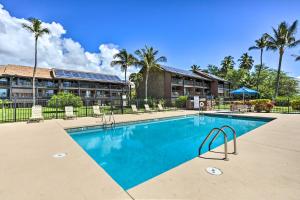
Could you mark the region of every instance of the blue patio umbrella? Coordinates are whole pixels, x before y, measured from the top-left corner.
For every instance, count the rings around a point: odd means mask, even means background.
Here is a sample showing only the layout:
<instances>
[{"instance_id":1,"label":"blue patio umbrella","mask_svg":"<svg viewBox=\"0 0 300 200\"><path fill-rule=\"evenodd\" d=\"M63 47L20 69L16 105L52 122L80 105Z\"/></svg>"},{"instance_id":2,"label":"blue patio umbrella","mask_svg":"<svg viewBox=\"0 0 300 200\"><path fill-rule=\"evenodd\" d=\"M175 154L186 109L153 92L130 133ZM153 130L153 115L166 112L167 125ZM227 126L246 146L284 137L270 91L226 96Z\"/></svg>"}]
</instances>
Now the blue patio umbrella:
<instances>
[{"instance_id":1,"label":"blue patio umbrella","mask_svg":"<svg viewBox=\"0 0 300 200\"><path fill-rule=\"evenodd\" d=\"M255 90L250 89L246 87L241 87L241 88L231 91L230 93L234 95L241 95L242 93L243 97L243 102L244 100L245 94L254 95L260 93Z\"/></svg>"}]
</instances>

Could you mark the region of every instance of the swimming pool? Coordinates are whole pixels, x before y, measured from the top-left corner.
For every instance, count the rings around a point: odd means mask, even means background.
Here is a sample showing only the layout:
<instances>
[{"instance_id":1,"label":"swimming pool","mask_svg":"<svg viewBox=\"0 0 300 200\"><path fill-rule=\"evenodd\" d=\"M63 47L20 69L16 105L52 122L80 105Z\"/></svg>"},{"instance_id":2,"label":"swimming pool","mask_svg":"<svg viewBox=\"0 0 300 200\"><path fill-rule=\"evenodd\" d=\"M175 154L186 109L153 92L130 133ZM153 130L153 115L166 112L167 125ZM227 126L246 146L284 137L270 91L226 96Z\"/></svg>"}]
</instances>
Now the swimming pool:
<instances>
[{"instance_id":1,"label":"swimming pool","mask_svg":"<svg viewBox=\"0 0 300 200\"><path fill-rule=\"evenodd\" d=\"M99 128L74 129L67 131L71 136L103 169L122 187L126 190L135 186L166 171L198 156L198 150L199 146L212 128L230 124L236 131L238 137L270 121L272 119L245 118L235 117L204 115L187 116L170 118L117 125L116 127L107 129ZM223 144L223 137L220 135L215 142L213 148ZM204 146L203 152L208 151L208 146ZM228 134L229 141L232 139L232 135Z\"/></svg>"}]
</instances>

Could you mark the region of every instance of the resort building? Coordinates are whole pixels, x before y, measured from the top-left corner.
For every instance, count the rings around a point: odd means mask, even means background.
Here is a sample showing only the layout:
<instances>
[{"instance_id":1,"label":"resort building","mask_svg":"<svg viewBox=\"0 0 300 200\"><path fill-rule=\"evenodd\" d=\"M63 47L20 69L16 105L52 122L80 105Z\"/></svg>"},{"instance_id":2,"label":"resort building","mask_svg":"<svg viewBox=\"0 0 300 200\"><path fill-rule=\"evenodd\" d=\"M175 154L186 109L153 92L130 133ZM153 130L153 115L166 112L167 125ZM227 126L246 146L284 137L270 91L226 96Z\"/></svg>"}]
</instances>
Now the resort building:
<instances>
[{"instance_id":1,"label":"resort building","mask_svg":"<svg viewBox=\"0 0 300 200\"><path fill-rule=\"evenodd\" d=\"M162 66L161 70L150 71L148 79L148 97L169 99L173 100L180 96L189 96L187 97L199 96L203 98L220 97L227 98L229 97L230 83L216 76L199 71L195 73L191 71L174 68L172 67ZM145 77L144 77L138 88L138 98L145 98Z\"/></svg>"},{"instance_id":2,"label":"resort building","mask_svg":"<svg viewBox=\"0 0 300 200\"><path fill-rule=\"evenodd\" d=\"M42 68L37 68L36 73L36 95L37 99L49 99L53 95L59 92L67 92L75 94L85 99L109 100L114 99L120 99L122 92L126 92L125 83L117 76L98 73L87 72L61 69L54 68L50 69ZM25 99L32 100L32 85L33 67L14 65L5 65L0 67L0 99L15 99L24 101Z\"/></svg>"},{"instance_id":3,"label":"resort building","mask_svg":"<svg viewBox=\"0 0 300 200\"><path fill-rule=\"evenodd\" d=\"M211 80L210 85L211 94L216 97L230 98L230 82L223 79L219 77L212 74L207 73L200 70L195 71L195 73L199 75L207 78Z\"/></svg>"}]
</instances>

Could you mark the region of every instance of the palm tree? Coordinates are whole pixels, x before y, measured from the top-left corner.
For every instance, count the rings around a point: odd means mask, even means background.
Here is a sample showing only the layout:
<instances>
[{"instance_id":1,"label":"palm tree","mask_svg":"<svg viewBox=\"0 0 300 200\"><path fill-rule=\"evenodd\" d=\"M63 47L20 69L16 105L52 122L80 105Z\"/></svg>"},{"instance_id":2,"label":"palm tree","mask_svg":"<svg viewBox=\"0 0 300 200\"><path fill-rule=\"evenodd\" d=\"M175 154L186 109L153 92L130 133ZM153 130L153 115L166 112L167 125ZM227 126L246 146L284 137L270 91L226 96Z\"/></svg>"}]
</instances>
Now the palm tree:
<instances>
[{"instance_id":1,"label":"palm tree","mask_svg":"<svg viewBox=\"0 0 300 200\"><path fill-rule=\"evenodd\" d=\"M216 65L210 64L207 66L207 70L202 70L205 71L208 73L218 76L220 72L220 70Z\"/></svg>"},{"instance_id":2,"label":"palm tree","mask_svg":"<svg viewBox=\"0 0 300 200\"><path fill-rule=\"evenodd\" d=\"M235 63L234 61L234 57L230 56L226 56L222 61L221 63L221 67L220 71L222 75L223 76L225 77L228 71L234 68Z\"/></svg>"},{"instance_id":3,"label":"palm tree","mask_svg":"<svg viewBox=\"0 0 300 200\"><path fill-rule=\"evenodd\" d=\"M117 66L121 66L121 70L125 72L125 84L127 84L127 71L128 67L132 66L136 64L137 60L133 55L128 53L125 49L123 49L118 53L113 56L114 59L116 59L112 61L111 64L112 67Z\"/></svg>"},{"instance_id":4,"label":"palm tree","mask_svg":"<svg viewBox=\"0 0 300 200\"><path fill-rule=\"evenodd\" d=\"M191 66L191 70L192 72L196 72L196 71L200 70L200 66L199 66L195 64Z\"/></svg>"},{"instance_id":5,"label":"palm tree","mask_svg":"<svg viewBox=\"0 0 300 200\"><path fill-rule=\"evenodd\" d=\"M159 63L168 61L167 60L167 58L163 56L161 56L157 58L159 51L154 49L153 47L144 46L146 47L139 50L136 50L135 53L139 58L139 60L137 63L138 66L142 67L142 72L145 73L145 99L147 102L148 92L148 78L150 70L161 69L161 65Z\"/></svg>"},{"instance_id":6,"label":"palm tree","mask_svg":"<svg viewBox=\"0 0 300 200\"><path fill-rule=\"evenodd\" d=\"M260 50L260 67L258 69L258 73L256 83L256 88L258 91L259 84L259 80L261 71L263 64L263 52L265 48L267 45L267 35L265 34L263 34L262 37L257 40L255 40L256 45L251 47L250 46L249 51L252 50Z\"/></svg>"},{"instance_id":7,"label":"palm tree","mask_svg":"<svg viewBox=\"0 0 300 200\"><path fill-rule=\"evenodd\" d=\"M48 34L50 33L49 29L45 28L42 27L42 22L38 19L34 18L30 18L28 19L31 24L29 25L25 23L22 24L23 28L24 28L30 32L34 34L35 42L35 60L33 74L33 105L35 105L35 97L36 99L35 90L35 80L37 64L37 46L38 38L44 35L44 34Z\"/></svg>"},{"instance_id":8,"label":"palm tree","mask_svg":"<svg viewBox=\"0 0 300 200\"><path fill-rule=\"evenodd\" d=\"M295 35L297 28L298 20L294 21L292 25L290 26L285 22L280 23L277 29L273 28L274 37L268 34L267 35L268 42L267 45L267 50L279 51L279 60L277 74L276 79L275 96L274 94L275 99L278 96L280 76L282 61L283 56L286 49L295 47L300 44L300 40L296 40Z\"/></svg>"},{"instance_id":9,"label":"palm tree","mask_svg":"<svg viewBox=\"0 0 300 200\"><path fill-rule=\"evenodd\" d=\"M129 77L129 80L135 84L135 88L137 88L139 84L143 79L143 77L141 73L131 73Z\"/></svg>"},{"instance_id":10,"label":"palm tree","mask_svg":"<svg viewBox=\"0 0 300 200\"><path fill-rule=\"evenodd\" d=\"M238 60L240 63L239 67L242 69L244 69L248 71L250 71L252 69L254 61L252 57L253 56L250 56L246 53L245 53L241 56L240 60L239 58Z\"/></svg>"}]
</instances>

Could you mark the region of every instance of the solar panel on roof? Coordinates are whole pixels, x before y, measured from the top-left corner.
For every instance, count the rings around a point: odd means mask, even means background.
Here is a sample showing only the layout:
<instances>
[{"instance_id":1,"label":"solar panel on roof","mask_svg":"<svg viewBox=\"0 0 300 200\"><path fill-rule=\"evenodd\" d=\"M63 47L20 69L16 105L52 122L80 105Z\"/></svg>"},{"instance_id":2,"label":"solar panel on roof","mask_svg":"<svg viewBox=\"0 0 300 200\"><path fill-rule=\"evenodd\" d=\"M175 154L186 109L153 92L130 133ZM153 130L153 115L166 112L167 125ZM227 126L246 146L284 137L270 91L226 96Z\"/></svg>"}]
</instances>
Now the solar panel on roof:
<instances>
[{"instance_id":1,"label":"solar panel on roof","mask_svg":"<svg viewBox=\"0 0 300 200\"><path fill-rule=\"evenodd\" d=\"M89 80L96 81L109 82L113 82L120 83L122 82L120 78L118 76L112 75L107 75L98 73L80 72L57 69L54 69L55 74L56 78L71 78Z\"/></svg>"}]
</instances>

